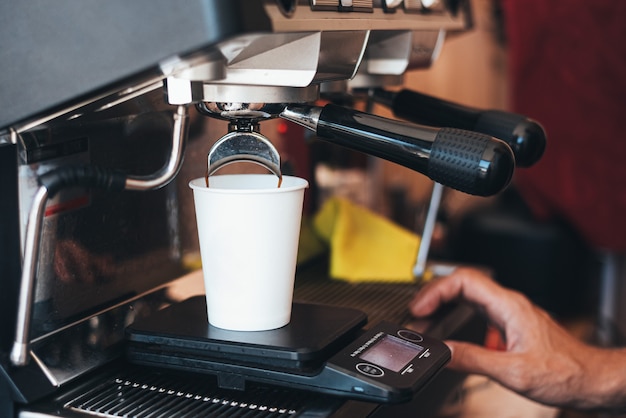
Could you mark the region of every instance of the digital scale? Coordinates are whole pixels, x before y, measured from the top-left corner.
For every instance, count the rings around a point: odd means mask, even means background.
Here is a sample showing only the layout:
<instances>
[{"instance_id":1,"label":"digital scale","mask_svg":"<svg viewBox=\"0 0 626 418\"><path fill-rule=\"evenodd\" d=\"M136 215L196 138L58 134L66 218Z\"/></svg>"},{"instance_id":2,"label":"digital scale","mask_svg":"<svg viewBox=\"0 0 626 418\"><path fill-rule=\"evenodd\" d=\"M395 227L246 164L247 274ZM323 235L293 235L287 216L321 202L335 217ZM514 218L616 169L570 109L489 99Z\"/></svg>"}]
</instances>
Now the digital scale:
<instances>
[{"instance_id":1,"label":"digital scale","mask_svg":"<svg viewBox=\"0 0 626 418\"><path fill-rule=\"evenodd\" d=\"M276 385L380 403L391 403L407 401L445 366L451 357L449 349L442 342L387 322L382 322L366 330L367 316L361 311L350 308L299 302L294 303L290 323L282 328L266 331L230 331L211 326L207 319L205 296L196 296L170 306L136 322L128 328L128 358L132 363L205 373L216 375L220 388L245 390L247 381Z\"/></svg>"}]
</instances>

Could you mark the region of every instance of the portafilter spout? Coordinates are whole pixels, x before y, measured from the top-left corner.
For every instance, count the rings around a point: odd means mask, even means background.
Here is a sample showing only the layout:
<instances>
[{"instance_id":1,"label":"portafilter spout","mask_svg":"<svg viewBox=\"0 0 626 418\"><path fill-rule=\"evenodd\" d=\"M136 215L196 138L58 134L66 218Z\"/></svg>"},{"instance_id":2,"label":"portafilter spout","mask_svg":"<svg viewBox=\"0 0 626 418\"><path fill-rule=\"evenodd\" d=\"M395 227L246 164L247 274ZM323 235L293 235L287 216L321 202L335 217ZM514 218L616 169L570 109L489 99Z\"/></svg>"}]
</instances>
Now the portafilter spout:
<instances>
[{"instance_id":1,"label":"portafilter spout","mask_svg":"<svg viewBox=\"0 0 626 418\"><path fill-rule=\"evenodd\" d=\"M282 180L282 175L280 163L280 156L277 150L271 142L265 137L259 133L254 131L239 131L235 130L227 134L218 140L212 147L208 155L208 162L206 176L207 187L209 187L209 176L224 166L236 162L252 162L261 165L278 177L279 181L279 187Z\"/></svg>"},{"instance_id":2,"label":"portafilter spout","mask_svg":"<svg viewBox=\"0 0 626 418\"><path fill-rule=\"evenodd\" d=\"M209 176L224 166L237 162L252 162L262 166L278 177L279 188L282 181L282 176L279 153L272 143L264 136L258 132L259 121L277 117L286 104L262 103L224 102L201 102L195 106L201 114L223 120L229 121L229 133L220 138L209 150L206 177L206 184L209 188Z\"/></svg>"},{"instance_id":3,"label":"portafilter spout","mask_svg":"<svg viewBox=\"0 0 626 418\"><path fill-rule=\"evenodd\" d=\"M515 166L515 159L511 148L503 141L480 133L453 128L437 128L392 120L357 111L332 104L322 107L303 105L289 105L281 112L280 116L316 132L318 138L400 164L426 175L434 181L469 194L484 196L489 196L499 193L510 183Z\"/></svg>"}]
</instances>

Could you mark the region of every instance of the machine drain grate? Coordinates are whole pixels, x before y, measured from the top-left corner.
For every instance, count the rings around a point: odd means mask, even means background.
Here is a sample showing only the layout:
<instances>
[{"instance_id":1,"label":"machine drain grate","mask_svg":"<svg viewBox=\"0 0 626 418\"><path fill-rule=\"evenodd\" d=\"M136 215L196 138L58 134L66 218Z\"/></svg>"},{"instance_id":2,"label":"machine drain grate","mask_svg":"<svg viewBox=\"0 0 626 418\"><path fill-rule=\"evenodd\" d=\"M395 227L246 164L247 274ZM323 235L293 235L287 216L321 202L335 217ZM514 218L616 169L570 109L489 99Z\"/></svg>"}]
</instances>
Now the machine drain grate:
<instances>
[{"instance_id":1,"label":"machine drain grate","mask_svg":"<svg viewBox=\"0 0 626 418\"><path fill-rule=\"evenodd\" d=\"M142 371L137 369L138 375L132 377L118 375L107 378L80 394L65 402L64 407L70 410L99 417L156 418L196 418L220 416L254 418L269 418L315 416L327 416L318 409L325 404L325 409L338 407L338 403L323 396L279 388L251 387L245 393L219 389L211 378L176 376L168 372Z\"/></svg>"},{"instance_id":2,"label":"machine drain grate","mask_svg":"<svg viewBox=\"0 0 626 418\"><path fill-rule=\"evenodd\" d=\"M404 324L412 318L408 310L408 304L419 287L416 283L395 282L391 283L351 283L329 279L321 280L317 277L310 278L305 274L301 274L296 283L294 296L296 300L334 305L358 309L368 314L368 323L373 324L384 320L400 324Z\"/></svg>"}]
</instances>

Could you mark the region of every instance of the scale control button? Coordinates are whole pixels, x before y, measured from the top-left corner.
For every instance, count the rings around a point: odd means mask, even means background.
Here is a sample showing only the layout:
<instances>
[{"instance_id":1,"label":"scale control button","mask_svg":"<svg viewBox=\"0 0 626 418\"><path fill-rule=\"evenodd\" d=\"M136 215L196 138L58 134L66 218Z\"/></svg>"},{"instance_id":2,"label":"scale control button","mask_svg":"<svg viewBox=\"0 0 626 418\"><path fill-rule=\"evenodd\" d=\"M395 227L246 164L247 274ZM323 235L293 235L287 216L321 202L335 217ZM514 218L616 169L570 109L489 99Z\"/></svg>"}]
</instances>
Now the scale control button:
<instances>
[{"instance_id":1,"label":"scale control button","mask_svg":"<svg viewBox=\"0 0 626 418\"><path fill-rule=\"evenodd\" d=\"M415 370L413 364L409 364L401 373L402 375L407 374L413 373Z\"/></svg>"},{"instance_id":2,"label":"scale control button","mask_svg":"<svg viewBox=\"0 0 626 418\"><path fill-rule=\"evenodd\" d=\"M397 333L400 337L413 342L419 342L423 341L423 337L419 334L415 332L408 330L399 330Z\"/></svg>"},{"instance_id":3,"label":"scale control button","mask_svg":"<svg viewBox=\"0 0 626 418\"><path fill-rule=\"evenodd\" d=\"M356 365L356 369L361 373L369 376L376 377L381 377L384 375L384 371L380 368L374 365L367 363L359 363Z\"/></svg>"}]
</instances>

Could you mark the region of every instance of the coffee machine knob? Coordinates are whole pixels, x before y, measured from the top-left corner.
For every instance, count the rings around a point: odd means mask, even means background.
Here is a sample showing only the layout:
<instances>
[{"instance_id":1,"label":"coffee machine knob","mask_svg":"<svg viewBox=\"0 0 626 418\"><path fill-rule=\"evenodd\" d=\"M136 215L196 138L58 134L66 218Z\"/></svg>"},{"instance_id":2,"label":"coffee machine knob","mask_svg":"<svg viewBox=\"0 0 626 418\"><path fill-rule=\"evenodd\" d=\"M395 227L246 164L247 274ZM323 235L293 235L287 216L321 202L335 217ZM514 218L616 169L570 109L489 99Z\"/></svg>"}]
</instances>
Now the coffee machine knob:
<instances>
[{"instance_id":1,"label":"coffee machine knob","mask_svg":"<svg viewBox=\"0 0 626 418\"><path fill-rule=\"evenodd\" d=\"M403 2L403 0L384 0L386 8L391 9L399 7Z\"/></svg>"}]
</instances>

